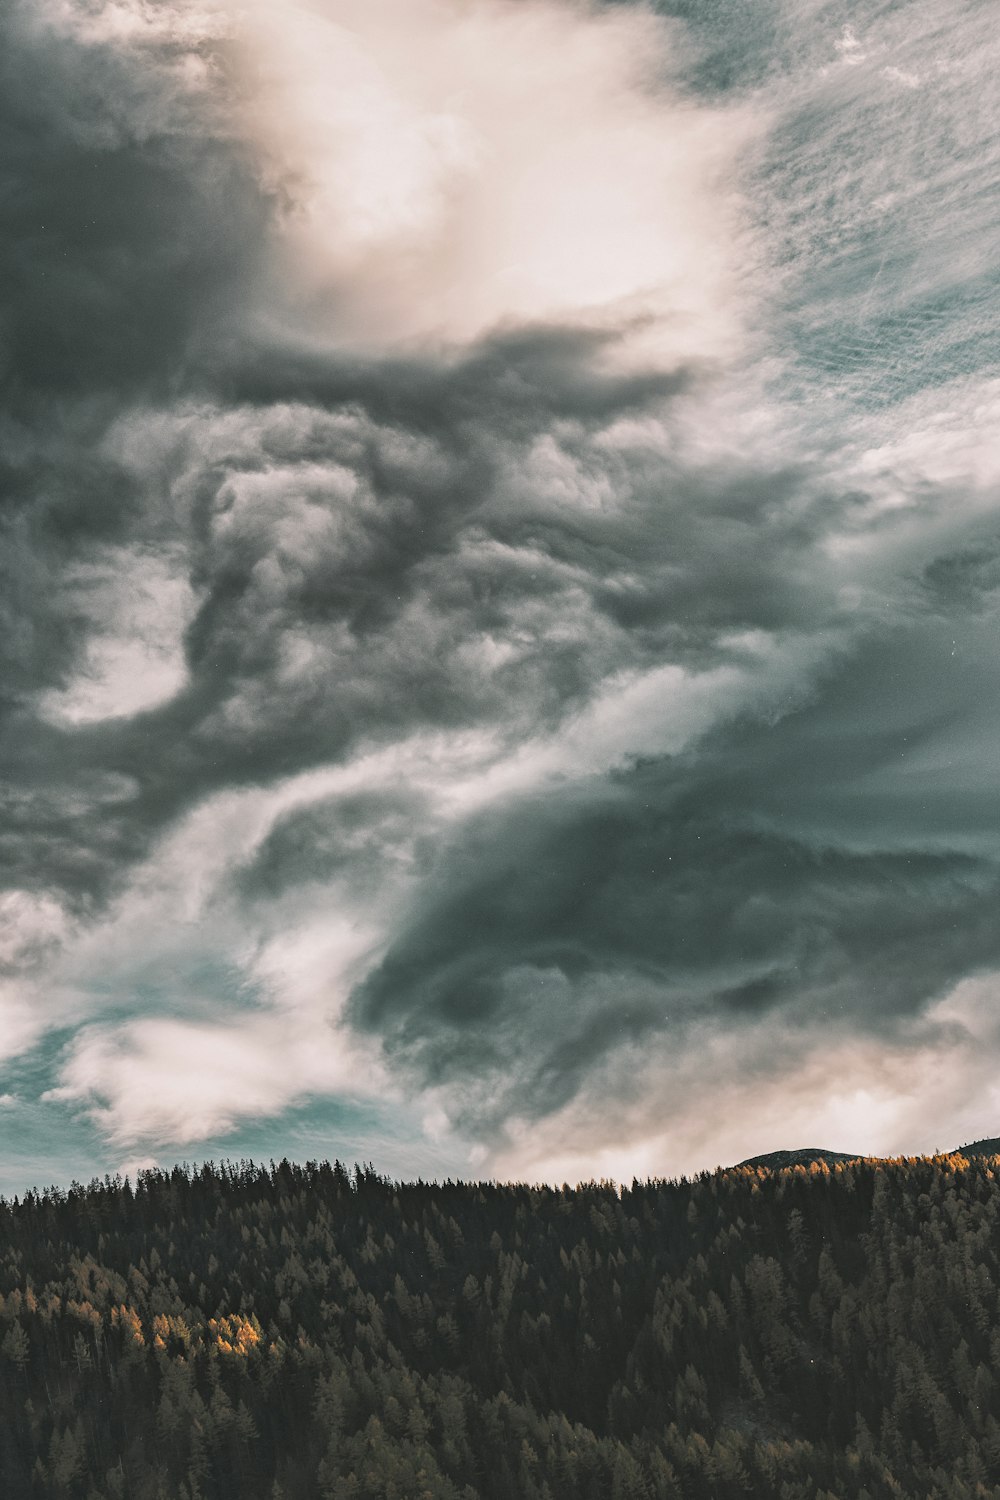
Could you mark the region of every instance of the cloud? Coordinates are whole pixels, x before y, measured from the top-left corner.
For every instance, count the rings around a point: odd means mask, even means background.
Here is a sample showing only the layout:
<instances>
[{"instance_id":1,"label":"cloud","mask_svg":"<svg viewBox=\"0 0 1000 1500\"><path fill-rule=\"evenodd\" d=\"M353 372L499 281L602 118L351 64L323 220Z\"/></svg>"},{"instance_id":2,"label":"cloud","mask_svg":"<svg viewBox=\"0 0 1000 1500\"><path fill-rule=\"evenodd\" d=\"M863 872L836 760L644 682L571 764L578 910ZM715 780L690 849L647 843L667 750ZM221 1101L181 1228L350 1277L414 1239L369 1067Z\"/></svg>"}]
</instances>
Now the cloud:
<instances>
[{"instance_id":1,"label":"cloud","mask_svg":"<svg viewBox=\"0 0 1000 1500\"><path fill-rule=\"evenodd\" d=\"M116 25L116 19L149 18L149 8L140 6L14 5L6 9L3 73L5 175L15 187L2 246L7 373L16 401L13 416L30 421L32 392L45 392L53 399L85 399L95 416L106 393L131 396L148 388L164 393L184 362L197 327L204 336L224 322L259 250L267 210L245 155L213 108L211 89L218 80L218 47L196 27L183 25L193 7L165 7L160 27Z\"/></svg>"},{"instance_id":2,"label":"cloud","mask_svg":"<svg viewBox=\"0 0 1000 1500\"><path fill-rule=\"evenodd\" d=\"M796 831L760 798L742 800L738 769L722 759L716 779L704 754L691 765L657 762L596 785L547 792L510 811L480 815L449 852L380 964L355 993L353 1016L425 1083L455 1085L463 1129L490 1138L512 1116L536 1118L587 1088L590 1075L616 1049L639 1044L673 1054L683 1048L697 1069L697 1038L706 1027L729 1034L759 1027L801 1028L829 1040L845 1032L890 1037L966 973L998 962L992 918L1000 874L996 859L916 846L860 848ZM741 727L733 760L762 739L782 736L783 722L774 729Z\"/></svg>"},{"instance_id":3,"label":"cloud","mask_svg":"<svg viewBox=\"0 0 1000 1500\"><path fill-rule=\"evenodd\" d=\"M467 341L506 325L586 321L616 328L640 323L639 347L672 364L731 353L744 337L739 289L745 220L719 183L732 181L732 163L757 121L734 108L692 107L677 88L677 30L648 9L587 7L537 0L528 7L487 0L459 11L441 0L364 9L346 0L284 8L256 5L247 44L255 84L249 127L260 141L271 172L291 196L283 228L298 297L306 296L311 327L363 348L412 340Z\"/></svg>"},{"instance_id":4,"label":"cloud","mask_svg":"<svg viewBox=\"0 0 1000 1500\"><path fill-rule=\"evenodd\" d=\"M980 1076L971 1023L940 1010L995 973L998 528L992 244L995 88L977 6L958 6L944 35L933 3L834 15L825 5L605 7L562 0L232 6L51 1L8 6L0 23L0 166L9 189L0 249L3 368L0 666L2 829L0 1048L10 1066L59 1037L39 1090L126 1150L156 1158L355 1094L403 1113L431 1159L462 1141L485 1167L588 1171L587 1162L685 1165L781 1118L844 1130L851 1108L881 1140L916 1126L905 1068L931 1079L941 1128ZM704 1119L707 1096L726 1103L730 1134Z\"/></svg>"},{"instance_id":5,"label":"cloud","mask_svg":"<svg viewBox=\"0 0 1000 1500\"><path fill-rule=\"evenodd\" d=\"M154 1017L131 1022L116 1032L100 1027L80 1031L60 1075L61 1083L47 1094L50 1100L83 1104L108 1141L121 1148L155 1140L178 1148L230 1130L243 1119L276 1114L316 1088L350 1094L356 1083L355 1063L313 1029L293 1028L285 1017L243 1015L237 1024L202 1023Z\"/></svg>"},{"instance_id":6,"label":"cloud","mask_svg":"<svg viewBox=\"0 0 1000 1500\"><path fill-rule=\"evenodd\" d=\"M187 578L171 574L169 557L136 555L125 549L116 549L99 562L89 563L63 575L64 600L70 609L77 608L80 627L92 634L75 674L64 687L43 694L38 706L43 716L74 725L90 723L113 717L129 717L173 698L185 685L187 673L183 656L183 632L193 611L193 598Z\"/></svg>"},{"instance_id":7,"label":"cloud","mask_svg":"<svg viewBox=\"0 0 1000 1500\"><path fill-rule=\"evenodd\" d=\"M71 934L72 923L64 907L52 896L15 888L0 892L0 1060L14 1058L31 1049L48 1027L66 1019L66 1007L59 996L47 996L47 971L52 958ZM14 1096L4 1093L3 1098L10 1102Z\"/></svg>"},{"instance_id":8,"label":"cloud","mask_svg":"<svg viewBox=\"0 0 1000 1500\"><path fill-rule=\"evenodd\" d=\"M562 1182L602 1175L620 1181L730 1165L748 1155L797 1146L880 1155L909 1155L949 1148L977 1135L977 1127L964 1129L970 1117L967 1088L980 1071L968 1041L939 1028L922 1037L897 1038L893 1043L787 1034L774 1027L728 1038L721 1032L699 1036L698 1068L637 1047L621 1055L596 1080L600 1091L589 1091L544 1120L514 1121L509 1138L491 1160L499 1177ZM989 1118L990 1098L976 1100L979 1123Z\"/></svg>"},{"instance_id":9,"label":"cloud","mask_svg":"<svg viewBox=\"0 0 1000 1500\"><path fill-rule=\"evenodd\" d=\"M160 1165L156 1158L149 1156L142 1156L137 1158L130 1159L122 1163L118 1168L118 1174L124 1178L130 1178L133 1182L137 1181L139 1173L149 1170L156 1170Z\"/></svg>"}]
</instances>

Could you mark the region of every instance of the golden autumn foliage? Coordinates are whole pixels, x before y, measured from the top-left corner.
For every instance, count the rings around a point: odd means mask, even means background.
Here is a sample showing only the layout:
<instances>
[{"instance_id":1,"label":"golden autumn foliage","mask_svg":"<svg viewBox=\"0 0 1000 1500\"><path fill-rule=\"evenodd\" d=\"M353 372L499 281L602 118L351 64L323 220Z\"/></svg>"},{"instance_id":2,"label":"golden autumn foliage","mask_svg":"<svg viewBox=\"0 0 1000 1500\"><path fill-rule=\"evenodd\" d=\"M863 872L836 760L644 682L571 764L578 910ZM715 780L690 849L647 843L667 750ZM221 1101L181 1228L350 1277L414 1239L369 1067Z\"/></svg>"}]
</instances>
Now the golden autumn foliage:
<instances>
[{"instance_id":1,"label":"golden autumn foliage","mask_svg":"<svg viewBox=\"0 0 1000 1500\"><path fill-rule=\"evenodd\" d=\"M152 1317L150 1345L156 1350L164 1351L172 1347L177 1354L203 1347L211 1353L246 1357L262 1343L262 1329L256 1317L248 1318L238 1314L217 1318L210 1318L203 1329L192 1325L180 1316L158 1313ZM146 1343L141 1319L134 1309L125 1304L111 1308L110 1319L112 1328L121 1328L136 1347L143 1347Z\"/></svg>"},{"instance_id":2,"label":"golden autumn foliage","mask_svg":"<svg viewBox=\"0 0 1000 1500\"><path fill-rule=\"evenodd\" d=\"M208 1321L209 1349L228 1355L247 1356L261 1343L262 1331L260 1325L255 1317L247 1318L235 1314L220 1319L212 1318Z\"/></svg>"},{"instance_id":3,"label":"golden autumn foliage","mask_svg":"<svg viewBox=\"0 0 1000 1500\"><path fill-rule=\"evenodd\" d=\"M135 1310L124 1304L111 1308L111 1323L114 1328L120 1327L135 1347L143 1347L145 1343L141 1319Z\"/></svg>"},{"instance_id":4,"label":"golden autumn foliage","mask_svg":"<svg viewBox=\"0 0 1000 1500\"><path fill-rule=\"evenodd\" d=\"M192 1341L192 1331L183 1318L161 1314L156 1314L153 1319L153 1348L164 1350L171 1339L178 1341L186 1349L190 1349Z\"/></svg>"}]
</instances>

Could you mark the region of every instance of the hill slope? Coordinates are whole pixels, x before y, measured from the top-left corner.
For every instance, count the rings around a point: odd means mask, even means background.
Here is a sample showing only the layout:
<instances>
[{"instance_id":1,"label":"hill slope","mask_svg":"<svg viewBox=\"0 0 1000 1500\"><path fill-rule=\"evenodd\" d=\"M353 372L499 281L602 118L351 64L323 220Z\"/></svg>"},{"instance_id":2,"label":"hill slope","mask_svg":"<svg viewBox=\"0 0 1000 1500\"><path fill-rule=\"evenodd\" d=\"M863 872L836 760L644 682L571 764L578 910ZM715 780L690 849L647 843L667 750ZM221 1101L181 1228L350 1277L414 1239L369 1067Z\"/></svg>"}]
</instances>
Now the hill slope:
<instances>
[{"instance_id":1,"label":"hill slope","mask_svg":"<svg viewBox=\"0 0 1000 1500\"><path fill-rule=\"evenodd\" d=\"M802 1148L797 1150L780 1150L751 1157L739 1163L738 1167L763 1167L775 1171L797 1166L808 1166L815 1162L824 1162L831 1164L861 1160L860 1156L818 1148Z\"/></svg>"},{"instance_id":2,"label":"hill slope","mask_svg":"<svg viewBox=\"0 0 1000 1500\"><path fill-rule=\"evenodd\" d=\"M762 1167L773 1171L777 1171L797 1166L807 1167L814 1163L825 1162L829 1165L861 1161L877 1162L885 1159L829 1150L824 1148L802 1148L794 1150L779 1150L750 1157L738 1163L738 1167ZM991 1157L1000 1155L1000 1138L986 1138L958 1147L950 1155L959 1154L969 1157Z\"/></svg>"},{"instance_id":3,"label":"hill slope","mask_svg":"<svg viewBox=\"0 0 1000 1500\"><path fill-rule=\"evenodd\" d=\"M969 1157L991 1157L1000 1155L1000 1138L986 1138L957 1148L958 1152Z\"/></svg>"},{"instance_id":4,"label":"hill slope","mask_svg":"<svg viewBox=\"0 0 1000 1500\"><path fill-rule=\"evenodd\" d=\"M585 1185L573 1191L484 1184L398 1184L335 1164L144 1173L136 1190L114 1180L0 1206L0 1493L8 1500L586 1500L867 1500L888 1496L949 1500L1000 1496L1000 1184L989 1161L950 1158L719 1171L691 1181Z\"/></svg>"}]
</instances>

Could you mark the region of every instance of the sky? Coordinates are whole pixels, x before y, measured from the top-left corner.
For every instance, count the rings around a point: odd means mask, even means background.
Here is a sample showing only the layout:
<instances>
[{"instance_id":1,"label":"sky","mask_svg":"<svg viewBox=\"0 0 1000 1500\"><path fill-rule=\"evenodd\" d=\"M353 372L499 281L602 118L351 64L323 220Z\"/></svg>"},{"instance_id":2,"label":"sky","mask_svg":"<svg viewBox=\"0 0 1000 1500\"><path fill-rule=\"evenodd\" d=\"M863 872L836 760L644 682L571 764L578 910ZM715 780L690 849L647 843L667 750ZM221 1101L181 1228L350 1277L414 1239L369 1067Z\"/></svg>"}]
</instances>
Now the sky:
<instances>
[{"instance_id":1,"label":"sky","mask_svg":"<svg viewBox=\"0 0 1000 1500\"><path fill-rule=\"evenodd\" d=\"M879 1154L931 1151L1000 1132L1000 138L1000 60L990 0L669 0L601 5L568 0L7 0L0 31L0 1193L184 1160L341 1157L395 1176L557 1180L674 1175L804 1145Z\"/></svg>"}]
</instances>

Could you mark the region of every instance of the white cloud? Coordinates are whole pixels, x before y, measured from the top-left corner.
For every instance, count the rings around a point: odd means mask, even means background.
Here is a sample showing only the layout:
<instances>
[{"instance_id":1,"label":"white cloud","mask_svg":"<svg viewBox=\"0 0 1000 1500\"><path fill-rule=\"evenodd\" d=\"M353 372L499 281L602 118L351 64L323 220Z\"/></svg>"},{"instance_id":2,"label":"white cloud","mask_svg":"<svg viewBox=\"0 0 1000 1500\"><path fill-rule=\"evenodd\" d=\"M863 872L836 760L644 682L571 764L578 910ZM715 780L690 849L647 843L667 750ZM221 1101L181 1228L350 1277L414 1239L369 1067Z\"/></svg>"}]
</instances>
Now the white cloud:
<instances>
[{"instance_id":1,"label":"white cloud","mask_svg":"<svg viewBox=\"0 0 1000 1500\"><path fill-rule=\"evenodd\" d=\"M186 578L178 569L178 561L167 555L120 548L111 550L100 562L76 565L65 581L67 601L79 618L85 638L76 673L64 687L43 693L39 705L43 715L56 722L72 725L90 724L110 718L134 715L170 700L183 687L187 677L182 638L196 606L194 595Z\"/></svg>"},{"instance_id":2,"label":"white cloud","mask_svg":"<svg viewBox=\"0 0 1000 1500\"><path fill-rule=\"evenodd\" d=\"M31 1048L47 1028L66 1019L68 1012L64 997L52 993L47 982L51 964L73 933L74 927L60 903L51 896L15 889L0 893L0 1061L19 1056Z\"/></svg>"},{"instance_id":3,"label":"white cloud","mask_svg":"<svg viewBox=\"0 0 1000 1500\"><path fill-rule=\"evenodd\" d=\"M138 47L161 44L196 46L215 38L228 27L228 13L224 4L199 4L186 0L35 0L39 19L59 30L73 34L90 43L107 43L121 47Z\"/></svg>"},{"instance_id":4,"label":"white cloud","mask_svg":"<svg viewBox=\"0 0 1000 1500\"><path fill-rule=\"evenodd\" d=\"M34 987L29 983L0 980L0 1062L22 1055L32 1047L56 1019L51 1012L47 1014L40 1006L40 997Z\"/></svg>"},{"instance_id":5,"label":"white cloud","mask_svg":"<svg viewBox=\"0 0 1000 1500\"><path fill-rule=\"evenodd\" d=\"M350 1096L372 1092L364 1060L338 1036L272 1013L241 1014L235 1021L204 1022L158 1017L130 1021L119 1027L94 1026L77 1033L60 1074L60 1084L43 1097L81 1105L110 1141L122 1148L148 1142L183 1146L232 1129L241 1120L275 1115L316 1091Z\"/></svg>"},{"instance_id":6,"label":"white cloud","mask_svg":"<svg viewBox=\"0 0 1000 1500\"><path fill-rule=\"evenodd\" d=\"M866 55L861 44L851 25L845 23L840 37L835 44L836 50L843 60L850 64L856 64L864 60Z\"/></svg>"},{"instance_id":7,"label":"white cloud","mask_svg":"<svg viewBox=\"0 0 1000 1500\"><path fill-rule=\"evenodd\" d=\"M255 6L247 65L254 96L245 126L258 139L274 179L295 198L285 228L297 286L311 286L308 330L369 344L420 338L467 339L502 322L565 319L633 324L637 342L671 360L728 355L745 339L742 273L750 242L733 184L736 162L756 126L749 112L696 104L674 85L677 32L640 6L609 10L553 0L484 0L461 8L444 0L389 0L374 6L327 0L312 5Z\"/></svg>"},{"instance_id":8,"label":"white cloud","mask_svg":"<svg viewBox=\"0 0 1000 1500\"><path fill-rule=\"evenodd\" d=\"M0 967L7 970L20 969L37 962L47 953L65 941L71 926L62 905L52 896L18 889L0 892Z\"/></svg>"},{"instance_id":9,"label":"white cloud","mask_svg":"<svg viewBox=\"0 0 1000 1500\"><path fill-rule=\"evenodd\" d=\"M160 1164L154 1156L145 1155L129 1159L120 1164L117 1170L118 1175L124 1178L128 1178L135 1182L140 1172L158 1168Z\"/></svg>"}]
</instances>

